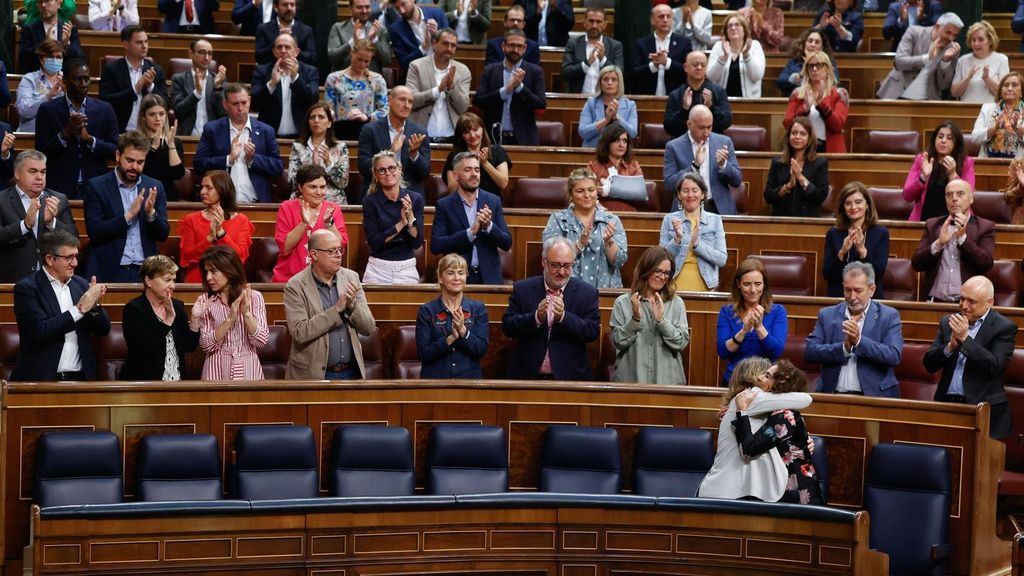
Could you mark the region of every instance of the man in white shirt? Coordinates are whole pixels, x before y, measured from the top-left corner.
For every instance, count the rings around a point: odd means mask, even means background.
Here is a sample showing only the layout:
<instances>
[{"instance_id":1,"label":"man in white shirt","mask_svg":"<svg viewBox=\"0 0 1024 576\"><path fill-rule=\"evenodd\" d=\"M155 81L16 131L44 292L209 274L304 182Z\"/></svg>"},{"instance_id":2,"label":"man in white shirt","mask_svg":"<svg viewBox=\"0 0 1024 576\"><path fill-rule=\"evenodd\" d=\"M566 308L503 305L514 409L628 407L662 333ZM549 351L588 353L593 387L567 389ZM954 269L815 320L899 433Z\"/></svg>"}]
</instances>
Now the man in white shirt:
<instances>
[{"instance_id":1,"label":"man in white shirt","mask_svg":"<svg viewBox=\"0 0 1024 576\"><path fill-rule=\"evenodd\" d=\"M137 0L89 0L88 16L92 29L98 31L111 31L118 32L126 26L139 23Z\"/></svg>"},{"instance_id":2,"label":"man in white shirt","mask_svg":"<svg viewBox=\"0 0 1024 576\"><path fill-rule=\"evenodd\" d=\"M294 38L289 33L281 33L275 41L274 50L275 61L258 66L255 71L252 82L253 98L254 104L259 111L259 120L273 127L279 137L296 138L301 131L301 126L308 108L319 99L319 72L317 68L298 60L299 50Z\"/></svg>"},{"instance_id":3,"label":"man in white shirt","mask_svg":"<svg viewBox=\"0 0 1024 576\"><path fill-rule=\"evenodd\" d=\"M121 31L121 39L124 52L124 58L116 60L105 66L101 75L99 97L110 104L114 108L118 121L119 133L137 128L138 112L142 98L149 94L157 94L163 97L165 102L169 102L164 73L160 66L148 59L149 38L146 32L138 26L128 26Z\"/></svg>"},{"instance_id":4,"label":"man in white shirt","mask_svg":"<svg viewBox=\"0 0 1024 576\"><path fill-rule=\"evenodd\" d=\"M480 45L485 43L491 23L492 9L492 0L443 0L442 4L449 22L453 25L458 38L458 43L468 43Z\"/></svg>"},{"instance_id":5,"label":"man in white shirt","mask_svg":"<svg viewBox=\"0 0 1024 576\"><path fill-rule=\"evenodd\" d=\"M375 45L374 55L370 63L370 70L380 73L383 67L389 66L391 62L391 45L387 30L380 21L371 19L372 11L370 0L350 0L350 6L352 18L344 22L335 23L332 27L327 42L328 59L333 70L342 70L349 67L351 58L351 52L356 40L364 39L368 40Z\"/></svg>"},{"instance_id":6,"label":"man in white shirt","mask_svg":"<svg viewBox=\"0 0 1024 576\"><path fill-rule=\"evenodd\" d=\"M877 95L883 99L939 100L950 87L955 73L955 66L962 47L954 40L964 25L960 17L952 12L945 12L932 27L911 26L901 40L895 56L894 67L880 86Z\"/></svg>"},{"instance_id":7,"label":"man in white shirt","mask_svg":"<svg viewBox=\"0 0 1024 576\"><path fill-rule=\"evenodd\" d=\"M623 70L624 65L622 44L613 38L603 35L607 24L604 8L587 8L585 26L586 34L570 38L565 48L562 65L562 79L566 86L566 92L577 94L591 95L599 93L598 78L600 70L606 66L615 66Z\"/></svg>"},{"instance_id":8,"label":"man in white shirt","mask_svg":"<svg viewBox=\"0 0 1024 576\"><path fill-rule=\"evenodd\" d=\"M457 49L457 38L455 32L449 28L440 30L433 44L433 54L413 61L410 65L406 82L406 86L413 92L413 111L410 117L413 122L421 126L425 126L432 143L452 143L458 117L468 109L471 74L467 66L453 59Z\"/></svg>"},{"instance_id":9,"label":"man in white shirt","mask_svg":"<svg viewBox=\"0 0 1024 576\"><path fill-rule=\"evenodd\" d=\"M188 54L193 64L192 69L175 74L172 78L173 108L178 124L177 128L178 134L200 136L206 123L225 116L222 100L222 89L226 75L226 68L221 64L215 72L209 69L214 52L212 44L206 39L196 39L191 42Z\"/></svg>"},{"instance_id":10,"label":"man in white shirt","mask_svg":"<svg viewBox=\"0 0 1024 576\"><path fill-rule=\"evenodd\" d=\"M628 93L664 96L682 84L684 79L683 66L687 55L691 50L691 42L682 35L672 32L673 21L672 10L668 5L661 4L653 7L651 13L651 22L652 34L637 39L630 55L630 76L631 86Z\"/></svg>"}]
</instances>

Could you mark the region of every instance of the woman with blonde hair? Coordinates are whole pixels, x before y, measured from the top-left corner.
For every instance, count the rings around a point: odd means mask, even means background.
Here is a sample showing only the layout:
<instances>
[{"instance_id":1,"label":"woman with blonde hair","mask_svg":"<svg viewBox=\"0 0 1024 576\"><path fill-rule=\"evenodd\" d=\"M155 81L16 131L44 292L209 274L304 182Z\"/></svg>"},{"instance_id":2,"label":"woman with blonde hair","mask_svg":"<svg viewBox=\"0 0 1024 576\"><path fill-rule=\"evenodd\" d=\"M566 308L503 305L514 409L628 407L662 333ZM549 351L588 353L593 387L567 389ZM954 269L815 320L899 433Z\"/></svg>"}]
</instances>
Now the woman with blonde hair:
<instances>
[{"instance_id":1,"label":"woman with blonde hair","mask_svg":"<svg viewBox=\"0 0 1024 576\"><path fill-rule=\"evenodd\" d=\"M970 25L966 37L972 52L959 57L950 91L952 95L962 101L984 103L991 102L998 94L999 82L1009 71L1008 59L1006 55L998 52L999 39L994 27L988 22L983 20Z\"/></svg>"},{"instance_id":2,"label":"woman with blonde hair","mask_svg":"<svg viewBox=\"0 0 1024 576\"><path fill-rule=\"evenodd\" d=\"M363 226L369 248L370 256L362 279L364 283L389 284L416 284L421 282L414 251L423 244L423 219L424 201L422 195L408 188L402 176L402 164L393 152L385 149L372 157L372 182L363 201Z\"/></svg>"},{"instance_id":3,"label":"woman with blonde hair","mask_svg":"<svg viewBox=\"0 0 1024 576\"><path fill-rule=\"evenodd\" d=\"M463 293L467 281L468 267L465 259L459 254L449 253L440 259L437 266L437 275L440 292L439 297L422 304L418 312L416 323L416 336L417 354L422 364L420 378L436 378L440 379L467 378L480 379L482 375L480 360L487 352L489 340L489 320L485 305L481 302L465 297Z\"/></svg>"},{"instance_id":4,"label":"woman with blonde hair","mask_svg":"<svg viewBox=\"0 0 1024 576\"><path fill-rule=\"evenodd\" d=\"M624 83L622 71L617 66L609 65L601 69L598 76L597 93L586 101L581 112L578 131L584 148L590 148L596 145L603 131L609 126L616 124L622 126L631 138L636 138L638 131L638 123L636 103L624 95Z\"/></svg>"},{"instance_id":5,"label":"woman with blonde hair","mask_svg":"<svg viewBox=\"0 0 1024 576\"><path fill-rule=\"evenodd\" d=\"M843 131L848 117L848 105L845 93L838 88L831 58L825 52L817 52L810 55L805 59L802 72L802 84L791 94L783 124L788 130L797 116L808 116L817 136L817 152L846 153L846 145Z\"/></svg>"},{"instance_id":6,"label":"woman with blonde hair","mask_svg":"<svg viewBox=\"0 0 1024 576\"><path fill-rule=\"evenodd\" d=\"M722 39L714 45L708 58L707 79L723 87L729 97L759 98L761 94L761 84L765 71L766 63L763 49L760 42L752 37L749 23L746 18L738 14L726 16L722 30Z\"/></svg>"}]
</instances>

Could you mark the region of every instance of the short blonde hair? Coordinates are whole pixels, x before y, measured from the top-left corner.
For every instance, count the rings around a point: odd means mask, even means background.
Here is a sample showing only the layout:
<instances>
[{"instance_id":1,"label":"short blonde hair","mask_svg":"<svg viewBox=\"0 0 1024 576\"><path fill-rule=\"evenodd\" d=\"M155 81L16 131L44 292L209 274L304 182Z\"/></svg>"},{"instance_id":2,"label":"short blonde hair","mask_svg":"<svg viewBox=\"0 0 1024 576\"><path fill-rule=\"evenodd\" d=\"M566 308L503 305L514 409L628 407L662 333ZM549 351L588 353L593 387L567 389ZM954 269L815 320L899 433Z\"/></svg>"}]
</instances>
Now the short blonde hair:
<instances>
[{"instance_id":1,"label":"short blonde hair","mask_svg":"<svg viewBox=\"0 0 1024 576\"><path fill-rule=\"evenodd\" d=\"M167 275L175 275L180 267L168 256L158 254L146 258L140 268L140 273L142 278L154 278Z\"/></svg>"},{"instance_id":2,"label":"short blonde hair","mask_svg":"<svg viewBox=\"0 0 1024 576\"><path fill-rule=\"evenodd\" d=\"M988 22L984 20L976 22L969 27L965 37L969 45L970 39L976 32L983 32L989 41L990 48L993 52L998 49L999 41L998 35L994 27Z\"/></svg>"},{"instance_id":3,"label":"short blonde hair","mask_svg":"<svg viewBox=\"0 0 1024 576\"><path fill-rule=\"evenodd\" d=\"M622 71L618 66L612 65L607 65L600 69L596 89L596 94L601 95L601 81L606 74L614 73L618 79L618 91L615 96L620 99L624 94L624 79Z\"/></svg>"},{"instance_id":4,"label":"short blonde hair","mask_svg":"<svg viewBox=\"0 0 1024 576\"><path fill-rule=\"evenodd\" d=\"M451 269L461 269L468 272L468 268L466 260L460 255L456 253L450 253L445 255L438 261L437 268L437 275L439 279L443 273Z\"/></svg>"},{"instance_id":5,"label":"short blonde hair","mask_svg":"<svg viewBox=\"0 0 1024 576\"><path fill-rule=\"evenodd\" d=\"M571 202L572 198L572 192L575 185L584 180L593 180L597 185L598 181L597 177L592 171L587 168L578 168L573 170L567 178L566 187L566 194L567 202Z\"/></svg>"}]
</instances>

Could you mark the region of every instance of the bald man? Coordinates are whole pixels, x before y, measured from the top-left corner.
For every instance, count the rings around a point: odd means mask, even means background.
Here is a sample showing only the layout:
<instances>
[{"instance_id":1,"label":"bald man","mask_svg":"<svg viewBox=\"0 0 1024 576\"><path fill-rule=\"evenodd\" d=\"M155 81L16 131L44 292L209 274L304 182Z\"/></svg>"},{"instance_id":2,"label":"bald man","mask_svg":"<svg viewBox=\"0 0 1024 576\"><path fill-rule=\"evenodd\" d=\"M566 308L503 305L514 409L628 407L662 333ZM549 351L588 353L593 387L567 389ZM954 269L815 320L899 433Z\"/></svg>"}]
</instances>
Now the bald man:
<instances>
[{"instance_id":1,"label":"bald man","mask_svg":"<svg viewBox=\"0 0 1024 576\"><path fill-rule=\"evenodd\" d=\"M682 176L689 172L698 173L707 185L711 196L705 203L705 210L725 215L737 215L737 206L729 187L739 187L742 182L742 176L732 141L729 137L712 131L713 121L711 109L702 104L692 106L687 123L687 132L669 142L665 147L663 176L665 189L673 192L673 198ZM672 211L678 210L678 200L674 198Z\"/></svg>"},{"instance_id":2,"label":"bald man","mask_svg":"<svg viewBox=\"0 0 1024 576\"><path fill-rule=\"evenodd\" d=\"M991 406L990 435L994 440L1010 436L1012 425L1010 411L1002 381L1002 375L1013 353L1017 329L1017 325L992 308L994 289L990 280L983 276L973 276L963 283L960 291L959 304L960 312L942 318L938 333L923 361L925 367L931 374L941 369L942 373L934 401L974 404L987 401Z\"/></svg>"},{"instance_id":3,"label":"bald man","mask_svg":"<svg viewBox=\"0 0 1024 576\"><path fill-rule=\"evenodd\" d=\"M272 126L280 138L296 138L301 131L307 109L319 99L319 72L316 67L299 60L300 51L294 37L288 33L281 33L274 42L273 52L275 60L258 66L255 70L252 82L252 106L259 111L258 120Z\"/></svg>"},{"instance_id":4,"label":"bald man","mask_svg":"<svg viewBox=\"0 0 1024 576\"><path fill-rule=\"evenodd\" d=\"M660 4L652 8L650 17L652 34L637 39L630 53L628 74L630 85L629 93L665 96L683 84L684 74L683 65L687 55L691 50L691 42L684 36L672 31L673 21L672 10L668 5Z\"/></svg>"},{"instance_id":5,"label":"bald man","mask_svg":"<svg viewBox=\"0 0 1024 576\"><path fill-rule=\"evenodd\" d=\"M361 203L361 199L372 181L372 158L379 151L390 149L400 158L403 179L409 184L408 189L424 195L423 182L430 174L430 142L426 128L409 120L413 107L414 95L410 89L402 84L391 89L389 96L389 113L385 118L363 125L358 139L358 163L360 172L363 178L363 185L359 200L349 199L350 203Z\"/></svg>"}]
</instances>

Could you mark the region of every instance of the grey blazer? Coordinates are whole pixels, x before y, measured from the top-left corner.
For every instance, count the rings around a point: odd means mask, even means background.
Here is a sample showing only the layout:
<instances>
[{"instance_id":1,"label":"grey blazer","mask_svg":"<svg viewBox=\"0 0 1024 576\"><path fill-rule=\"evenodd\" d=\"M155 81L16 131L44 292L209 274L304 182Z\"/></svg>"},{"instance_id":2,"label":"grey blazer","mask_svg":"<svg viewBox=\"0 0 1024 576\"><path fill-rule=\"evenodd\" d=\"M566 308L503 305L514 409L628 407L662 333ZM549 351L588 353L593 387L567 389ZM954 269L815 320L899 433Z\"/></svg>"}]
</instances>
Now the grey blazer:
<instances>
[{"instance_id":1,"label":"grey blazer","mask_svg":"<svg viewBox=\"0 0 1024 576\"><path fill-rule=\"evenodd\" d=\"M414 93L413 108L410 118L414 123L424 127L429 126L429 119L435 103L432 93L435 83L435 70L432 55L417 59L411 62L407 73L406 86ZM454 87L446 93L446 99L447 107L453 128L457 123L459 116L467 110L470 104L469 97L471 78L471 73L467 66L452 59L451 65L455 67Z\"/></svg>"},{"instance_id":2,"label":"grey blazer","mask_svg":"<svg viewBox=\"0 0 1024 576\"><path fill-rule=\"evenodd\" d=\"M199 100L194 94L195 88L194 73L190 70L175 74L172 78L172 104L176 119L178 123L177 133L182 136L188 136L192 135L196 120L196 111ZM214 88L214 72L208 72L205 79L204 95L207 111L207 122L211 122L225 116L226 112L223 105L223 92Z\"/></svg>"},{"instance_id":3,"label":"grey blazer","mask_svg":"<svg viewBox=\"0 0 1024 576\"><path fill-rule=\"evenodd\" d=\"M587 39L585 34L571 38L565 48L561 69L563 82L567 93L577 94L581 93L585 75L583 64L586 60L586 51ZM607 36L602 36L602 41L604 45L606 61L604 66L615 65L626 74L624 67L623 46L619 41Z\"/></svg>"},{"instance_id":4,"label":"grey blazer","mask_svg":"<svg viewBox=\"0 0 1024 576\"><path fill-rule=\"evenodd\" d=\"M341 70L346 68L350 65L351 53L351 47L349 43L353 38L354 34L353 20L333 24L330 31L327 44L328 56L331 66L331 70ZM375 72L380 73L383 68L389 66L392 60L391 47L387 27L382 25L377 38L374 55L370 63L370 69ZM372 21L368 21L368 25L372 25Z\"/></svg>"},{"instance_id":5,"label":"grey blazer","mask_svg":"<svg viewBox=\"0 0 1024 576\"><path fill-rule=\"evenodd\" d=\"M930 100L940 100L944 91L950 88L955 71L956 61L942 62L941 52L933 59L926 62L924 57L928 54L932 41L931 37L932 27L910 26L902 38L895 55L894 67L880 86L877 96L882 99L896 99L901 97L905 91L920 74L928 74L925 99Z\"/></svg>"},{"instance_id":6,"label":"grey blazer","mask_svg":"<svg viewBox=\"0 0 1024 576\"><path fill-rule=\"evenodd\" d=\"M482 45L486 42L489 29L491 24L492 8L492 0L478 0L476 11L469 14L467 23L472 44L477 44ZM458 24L458 18L455 13L455 8L464 0L443 0L440 4L446 15L449 21L450 26L454 31Z\"/></svg>"}]
</instances>

